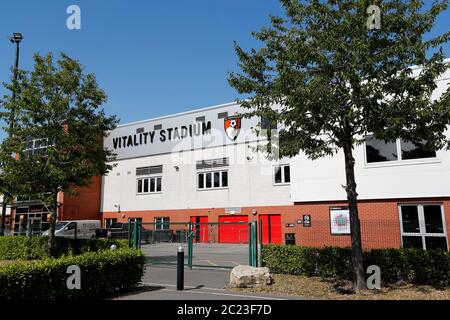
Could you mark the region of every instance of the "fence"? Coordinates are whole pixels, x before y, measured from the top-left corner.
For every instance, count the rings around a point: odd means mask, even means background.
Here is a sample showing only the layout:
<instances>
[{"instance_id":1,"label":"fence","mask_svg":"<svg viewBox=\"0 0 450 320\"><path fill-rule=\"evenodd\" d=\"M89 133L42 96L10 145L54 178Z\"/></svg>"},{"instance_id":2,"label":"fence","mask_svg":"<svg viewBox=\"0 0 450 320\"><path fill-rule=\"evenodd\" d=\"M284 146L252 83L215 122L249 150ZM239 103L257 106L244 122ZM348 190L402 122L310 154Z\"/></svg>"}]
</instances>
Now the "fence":
<instances>
[{"instance_id":1,"label":"fence","mask_svg":"<svg viewBox=\"0 0 450 320\"><path fill-rule=\"evenodd\" d=\"M156 263L160 262L166 264L175 263L175 248L180 244L186 246L187 256L187 264L190 268L197 267L231 268L239 264L258 265L258 255L257 222L150 222L141 222L136 219L130 219L127 236L130 246L142 248L142 244L152 244L150 248L144 248L151 262Z\"/></svg>"}]
</instances>

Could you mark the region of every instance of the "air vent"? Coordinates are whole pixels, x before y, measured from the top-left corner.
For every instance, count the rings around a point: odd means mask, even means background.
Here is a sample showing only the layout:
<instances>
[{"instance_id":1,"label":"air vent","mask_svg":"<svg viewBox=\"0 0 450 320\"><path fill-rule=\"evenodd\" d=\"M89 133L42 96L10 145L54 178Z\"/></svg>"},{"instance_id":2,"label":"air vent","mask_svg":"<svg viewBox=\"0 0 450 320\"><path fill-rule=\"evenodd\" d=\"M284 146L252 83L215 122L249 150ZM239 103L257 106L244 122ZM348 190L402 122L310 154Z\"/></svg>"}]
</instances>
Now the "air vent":
<instances>
[{"instance_id":1,"label":"air vent","mask_svg":"<svg viewBox=\"0 0 450 320\"><path fill-rule=\"evenodd\" d=\"M214 159L197 161L196 165L196 169L209 169L216 168L225 167L229 166L228 158L217 158L219 159Z\"/></svg>"},{"instance_id":2,"label":"air vent","mask_svg":"<svg viewBox=\"0 0 450 320\"><path fill-rule=\"evenodd\" d=\"M205 122L205 116L199 116L201 117L196 117L195 121L198 122Z\"/></svg>"},{"instance_id":3,"label":"air vent","mask_svg":"<svg viewBox=\"0 0 450 320\"><path fill-rule=\"evenodd\" d=\"M138 128L137 130L136 128L136 132L137 134L142 133L144 132L144 128Z\"/></svg>"},{"instance_id":4,"label":"air vent","mask_svg":"<svg viewBox=\"0 0 450 320\"><path fill-rule=\"evenodd\" d=\"M218 119L223 119L228 117L228 112L220 112L222 113L218 113Z\"/></svg>"},{"instance_id":5,"label":"air vent","mask_svg":"<svg viewBox=\"0 0 450 320\"><path fill-rule=\"evenodd\" d=\"M154 130L161 130L162 128L162 124L157 124L159 125L154 125Z\"/></svg>"},{"instance_id":6,"label":"air vent","mask_svg":"<svg viewBox=\"0 0 450 320\"><path fill-rule=\"evenodd\" d=\"M136 176L146 175L157 174L161 174L163 169L163 166L161 165L157 165L159 166L155 166L141 167L136 169Z\"/></svg>"}]
</instances>

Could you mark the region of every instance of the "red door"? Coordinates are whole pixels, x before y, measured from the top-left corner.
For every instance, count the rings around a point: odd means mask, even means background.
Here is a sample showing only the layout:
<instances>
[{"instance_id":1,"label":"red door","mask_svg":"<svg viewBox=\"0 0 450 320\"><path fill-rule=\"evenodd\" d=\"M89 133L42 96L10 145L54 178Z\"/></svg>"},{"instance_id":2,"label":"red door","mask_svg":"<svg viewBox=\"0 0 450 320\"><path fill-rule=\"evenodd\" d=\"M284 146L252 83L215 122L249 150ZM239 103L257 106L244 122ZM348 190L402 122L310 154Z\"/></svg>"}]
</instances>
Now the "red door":
<instances>
[{"instance_id":1,"label":"red door","mask_svg":"<svg viewBox=\"0 0 450 320\"><path fill-rule=\"evenodd\" d=\"M220 216L219 219L220 224L219 225L219 243L248 243L248 216L237 216L231 215L229 216ZM246 224L236 224L236 222L246 222Z\"/></svg>"},{"instance_id":2,"label":"red door","mask_svg":"<svg viewBox=\"0 0 450 320\"><path fill-rule=\"evenodd\" d=\"M195 223L193 224L194 240L195 242L206 243L208 242L208 217L206 216L192 216L191 218L191 222Z\"/></svg>"},{"instance_id":3,"label":"red door","mask_svg":"<svg viewBox=\"0 0 450 320\"><path fill-rule=\"evenodd\" d=\"M274 244L281 244L281 215L260 215L260 224L262 224L262 243L265 244L273 243Z\"/></svg>"}]
</instances>

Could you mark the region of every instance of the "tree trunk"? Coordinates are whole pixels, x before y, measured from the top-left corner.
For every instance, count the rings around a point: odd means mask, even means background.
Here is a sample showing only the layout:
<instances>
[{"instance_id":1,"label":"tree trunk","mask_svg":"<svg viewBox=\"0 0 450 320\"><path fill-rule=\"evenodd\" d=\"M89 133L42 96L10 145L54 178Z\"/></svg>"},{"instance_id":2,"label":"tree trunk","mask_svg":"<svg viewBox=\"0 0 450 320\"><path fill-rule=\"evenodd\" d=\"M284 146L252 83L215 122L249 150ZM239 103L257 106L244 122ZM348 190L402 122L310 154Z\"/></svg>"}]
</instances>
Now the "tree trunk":
<instances>
[{"instance_id":1,"label":"tree trunk","mask_svg":"<svg viewBox=\"0 0 450 320\"><path fill-rule=\"evenodd\" d=\"M353 157L352 150L353 145L351 136L346 142L344 146L345 165L346 177L346 191L349 208L351 232L352 261L353 277L353 290L363 290L367 289L366 285L363 261L362 245L361 236L360 223L358 214L357 197L354 169L355 161Z\"/></svg>"},{"instance_id":2,"label":"tree trunk","mask_svg":"<svg viewBox=\"0 0 450 320\"><path fill-rule=\"evenodd\" d=\"M55 192L53 196L52 210L50 220L50 225L48 233L48 255L51 257L55 257L55 225L57 218L57 212L58 208L57 203L57 198L58 192Z\"/></svg>"}]
</instances>

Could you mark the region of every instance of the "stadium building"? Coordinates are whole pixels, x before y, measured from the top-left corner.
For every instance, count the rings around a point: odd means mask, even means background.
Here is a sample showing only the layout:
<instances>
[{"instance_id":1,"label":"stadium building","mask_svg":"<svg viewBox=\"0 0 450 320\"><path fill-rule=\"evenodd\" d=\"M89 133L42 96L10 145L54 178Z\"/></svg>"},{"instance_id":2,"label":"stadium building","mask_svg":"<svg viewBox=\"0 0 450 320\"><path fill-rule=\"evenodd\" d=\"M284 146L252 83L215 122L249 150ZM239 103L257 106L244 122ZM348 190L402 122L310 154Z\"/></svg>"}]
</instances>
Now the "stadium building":
<instances>
[{"instance_id":1,"label":"stadium building","mask_svg":"<svg viewBox=\"0 0 450 320\"><path fill-rule=\"evenodd\" d=\"M246 228L232 223L257 221L262 228L262 243L292 243L310 246L350 246L349 214L346 202L344 157L342 153L312 161L302 154L293 158L269 159L261 152L256 152L255 147L264 144L264 135L257 134L264 119L235 117L244 111L235 102L121 125L111 132L103 144L117 154L113 168L105 177L95 178L92 187L84 188L77 197L59 196L62 207L62 219L101 219L105 227L114 222L137 218L143 222L154 223L154 228L172 228L173 223L190 222L201 223L197 231L196 242L244 243L248 241ZM363 247L366 249L388 247L448 248L448 235L450 228L450 151L428 152L421 145L399 140L394 143L385 143L368 134L365 143L354 148L355 166ZM450 70L439 79L433 98L440 96L446 89L450 80Z\"/></svg>"}]
</instances>

